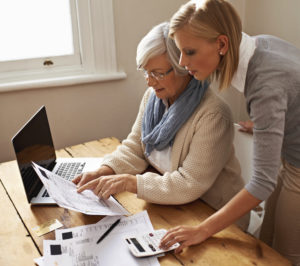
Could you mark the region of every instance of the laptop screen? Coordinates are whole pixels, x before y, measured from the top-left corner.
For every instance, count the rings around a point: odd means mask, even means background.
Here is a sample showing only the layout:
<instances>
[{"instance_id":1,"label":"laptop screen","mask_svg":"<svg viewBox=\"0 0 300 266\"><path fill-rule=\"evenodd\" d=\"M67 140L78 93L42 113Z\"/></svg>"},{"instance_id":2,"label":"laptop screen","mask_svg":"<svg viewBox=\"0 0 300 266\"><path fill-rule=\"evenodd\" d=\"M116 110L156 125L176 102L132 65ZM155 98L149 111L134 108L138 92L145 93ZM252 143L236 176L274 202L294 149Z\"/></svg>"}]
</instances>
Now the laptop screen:
<instances>
[{"instance_id":1,"label":"laptop screen","mask_svg":"<svg viewBox=\"0 0 300 266\"><path fill-rule=\"evenodd\" d=\"M38 194L43 185L39 178L31 166L32 161L50 170L54 167L56 156L46 112L45 106L43 106L20 130L13 138L12 141L16 155L17 160L27 197L28 201L29 201Z\"/></svg>"}]
</instances>

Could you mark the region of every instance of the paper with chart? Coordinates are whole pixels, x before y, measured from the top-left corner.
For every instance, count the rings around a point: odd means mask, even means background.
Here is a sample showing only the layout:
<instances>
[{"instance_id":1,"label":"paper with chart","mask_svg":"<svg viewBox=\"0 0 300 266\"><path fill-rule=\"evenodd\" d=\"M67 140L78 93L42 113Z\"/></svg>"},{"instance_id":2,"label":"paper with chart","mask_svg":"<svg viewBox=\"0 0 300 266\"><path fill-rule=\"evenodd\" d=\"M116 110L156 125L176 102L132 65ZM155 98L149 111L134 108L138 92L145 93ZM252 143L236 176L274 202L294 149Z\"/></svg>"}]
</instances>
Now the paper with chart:
<instances>
[{"instance_id":1,"label":"paper with chart","mask_svg":"<svg viewBox=\"0 0 300 266\"><path fill-rule=\"evenodd\" d=\"M97 197L92 191L88 190L84 191L81 193L77 193L76 185L70 181L66 180L42 167L32 162L34 169L40 178L47 190L49 194L56 202L60 206L68 209L87 214L92 215L129 215L129 212L112 197L107 200L102 200Z\"/></svg>"},{"instance_id":2,"label":"paper with chart","mask_svg":"<svg viewBox=\"0 0 300 266\"><path fill-rule=\"evenodd\" d=\"M125 242L125 236L138 234L147 231L154 231L148 215L146 211L127 217L122 217L121 221L111 232L111 233L98 244L95 244L99 238L115 220L121 217L106 217L96 224L95 224L67 229L56 230L56 240L44 240L44 259L45 265L68 265L81 266L85 265L102 266L159 266L159 263L156 257L138 258L132 256Z\"/></svg>"}]
</instances>

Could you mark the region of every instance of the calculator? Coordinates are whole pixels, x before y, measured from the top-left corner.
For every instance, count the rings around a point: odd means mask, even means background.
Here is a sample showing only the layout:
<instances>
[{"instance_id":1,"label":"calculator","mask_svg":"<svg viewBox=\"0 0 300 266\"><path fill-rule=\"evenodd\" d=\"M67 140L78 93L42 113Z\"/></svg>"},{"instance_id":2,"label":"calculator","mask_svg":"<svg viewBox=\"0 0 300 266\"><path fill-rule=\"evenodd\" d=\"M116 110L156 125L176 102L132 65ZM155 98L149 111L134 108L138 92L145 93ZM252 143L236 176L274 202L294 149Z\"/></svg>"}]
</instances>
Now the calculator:
<instances>
[{"instance_id":1,"label":"calculator","mask_svg":"<svg viewBox=\"0 0 300 266\"><path fill-rule=\"evenodd\" d=\"M132 237L129 237L125 238L127 245L134 256L138 257L142 257L156 255L175 249L179 247L179 243L176 243L168 249L160 249L159 246L161 240L166 233L168 231L164 229L160 229L152 232L146 233Z\"/></svg>"}]
</instances>

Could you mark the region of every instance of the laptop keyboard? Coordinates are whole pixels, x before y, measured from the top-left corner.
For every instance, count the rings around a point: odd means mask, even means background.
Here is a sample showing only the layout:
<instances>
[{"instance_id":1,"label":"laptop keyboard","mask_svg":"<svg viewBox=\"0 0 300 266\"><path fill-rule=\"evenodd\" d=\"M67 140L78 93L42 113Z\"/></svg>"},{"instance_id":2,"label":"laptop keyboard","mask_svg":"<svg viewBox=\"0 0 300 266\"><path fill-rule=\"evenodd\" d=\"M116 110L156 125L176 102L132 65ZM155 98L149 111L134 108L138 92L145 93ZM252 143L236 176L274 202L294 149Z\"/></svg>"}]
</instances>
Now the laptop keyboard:
<instances>
[{"instance_id":1,"label":"laptop keyboard","mask_svg":"<svg viewBox=\"0 0 300 266\"><path fill-rule=\"evenodd\" d=\"M56 174L62 177L67 180L71 180L77 176L77 175L81 174L85 165L85 161L84 163L79 162L73 163L65 162L67 163L61 163L59 167L56 171L55 174ZM49 197L47 190L45 190L42 196L43 197Z\"/></svg>"},{"instance_id":2,"label":"laptop keyboard","mask_svg":"<svg viewBox=\"0 0 300 266\"><path fill-rule=\"evenodd\" d=\"M71 180L78 175L81 174L85 165L85 163L78 162L76 163L61 163L59 167L55 173L60 176L67 180Z\"/></svg>"},{"instance_id":3,"label":"laptop keyboard","mask_svg":"<svg viewBox=\"0 0 300 266\"><path fill-rule=\"evenodd\" d=\"M42 184L37 180L38 178L37 174L35 172L32 167L28 167L25 169L21 169L21 173L24 184L25 190L28 191L28 194L33 195L37 195L40 190L42 186ZM32 178L35 176L36 176L36 178Z\"/></svg>"},{"instance_id":4,"label":"laptop keyboard","mask_svg":"<svg viewBox=\"0 0 300 266\"><path fill-rule=\"evenodd\" d=\"M48 190L45 190L42 196L43 197L49 197L50 196L47 191Z\"/></svg>"}]
</instances>

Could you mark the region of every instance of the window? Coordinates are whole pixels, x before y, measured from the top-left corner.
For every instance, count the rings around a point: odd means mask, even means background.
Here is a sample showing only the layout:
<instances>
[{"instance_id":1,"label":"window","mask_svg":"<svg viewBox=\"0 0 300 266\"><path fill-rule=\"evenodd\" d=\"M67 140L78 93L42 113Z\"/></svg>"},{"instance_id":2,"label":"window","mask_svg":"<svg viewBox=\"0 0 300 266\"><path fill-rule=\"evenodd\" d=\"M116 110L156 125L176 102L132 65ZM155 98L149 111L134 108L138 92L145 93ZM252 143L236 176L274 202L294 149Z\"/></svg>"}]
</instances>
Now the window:
<instances>
[{"instance_id":1,"label":"window","mask_svg":"<svg viewBox=\"0 0 300 266\"><path fill-rule=\"evenodd\" d=\"M9 1L0 1L0 32L2 39L0 46L0 91L4 91L40 87L59 86L113 79L125 78L126 74L117 70L115 47L112 0L11 0Z\"/></svg>"}]
</instances>

